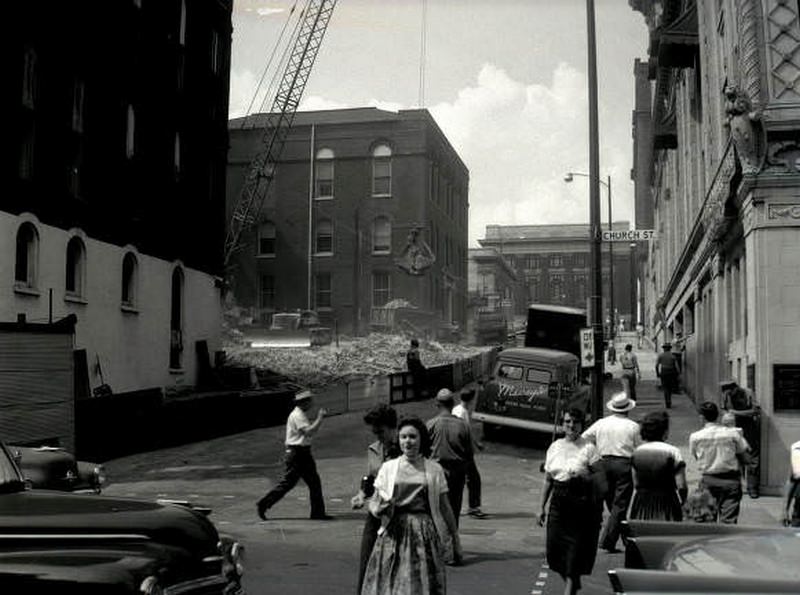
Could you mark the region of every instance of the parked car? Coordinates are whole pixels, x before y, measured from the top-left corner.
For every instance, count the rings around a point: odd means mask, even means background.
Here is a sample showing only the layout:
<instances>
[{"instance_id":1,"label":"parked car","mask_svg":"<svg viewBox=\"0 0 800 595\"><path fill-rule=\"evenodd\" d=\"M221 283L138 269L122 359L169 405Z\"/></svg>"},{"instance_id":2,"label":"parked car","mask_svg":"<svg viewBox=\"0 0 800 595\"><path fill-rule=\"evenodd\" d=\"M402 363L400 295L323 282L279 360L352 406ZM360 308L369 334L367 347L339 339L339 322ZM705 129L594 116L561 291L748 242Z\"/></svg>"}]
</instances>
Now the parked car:
<instances>
[{"instance_id":1,"label":"parked car","mask_svg":"<svg viewBox=\"0 0 800 595\"><path fill-rule=\"evenodd\" d=\"M207 516L210 511L196 508L187 503L157 502L46 490L27 489L25 480L6 445L0 443L0 592L9 593L122 595L127 594L208 594L231 595L242 593L243 547L229 537L221 537Z\"/></svg>"},{"instance_id":2,"label":"parked car","mask_svg":"<svg viewBox=\"0 0 800 595\"><path fill-rule=\"evenodd\" d=\"M505 349L499 353L493 373L500 390L495 398L488 397L485 392L479 395L472 419L483 422L484 434L490 435L496 426L510 426L542 432L553 432L557 424L558 413L575 405L586 411L589 401L589 388L580 383L578 370L579 358L571 353L549 349L524 347Z\"/></svg>"},{"instance_id":3,"label":"parked car","mask_svg":"<svg viewBox=\"0 0 800 595\"><path fill-rule=\"evenodd\" d=\"M738 526L710 523L677 523L645 521L629 521L625 530L626 536L625 569L609 570L609 578L615 593L629 595L674 593L716 595L726 593L772 594L795 595L800 592L800 529Z\"/></svg>"},{"instance_id":4,"label":"parked car","mask_svg":"<svg viewBox=\"0 0 800 595\"><path fill-rule=\"evenodd\" d=\"M99 494L105 482L105 471L101 464L79 461L72 454L61 448L47 446L31 447L11 445L10 450L25 479L30 482L31 487L41 489L49 489L65 491L74 491L89 490Z\"/></svg>"}]
</instances>

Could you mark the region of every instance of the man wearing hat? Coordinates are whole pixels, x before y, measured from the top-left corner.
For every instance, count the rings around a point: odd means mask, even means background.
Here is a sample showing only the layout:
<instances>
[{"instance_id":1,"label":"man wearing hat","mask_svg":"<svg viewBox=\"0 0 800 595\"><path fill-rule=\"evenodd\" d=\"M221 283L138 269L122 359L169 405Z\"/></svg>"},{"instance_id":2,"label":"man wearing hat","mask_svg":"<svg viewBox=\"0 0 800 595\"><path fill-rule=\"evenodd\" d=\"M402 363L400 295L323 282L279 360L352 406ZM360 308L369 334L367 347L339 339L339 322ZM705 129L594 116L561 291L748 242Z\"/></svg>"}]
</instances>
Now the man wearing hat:
<instances>
[{"instance_id":1,"label":"man wearing hat","mask_svg":"<svg viewBox=\"0 0 800 595\"><path fill-rule=\"evenodd\" d=\"M734 379L727 379L719 383L723 401L723 408L728 413L733 415L735 426L741 429L744 437L750 447L750 461L746 468L747 491L751 498L758 498L760 494L759 477L759 462L758 457L760 449L760 409L753 401L752 393L747 389L738 385Z\"/></svg>"},{"instance_id":2,"label":"man wearing hat","mask_svg":"<svg viewBox=\"0 0 800 595\"><path fill-rule=\"evenodd\" d=\"M263 520L267 520L266 512L286 495L302 478L309 488L311 509L310 519L327 520L333 518L326 514L320 479L311 450L311 440L319 429L326 413L325 408L320 408L313 423L309 419L307 414L313 403L311 391L302 391L294 397L295 407L289 415L286 423L285 456L285 470L282 478L275 487L257 502L257 514Z\"/></svg>"},{"instance_id":3,"label":"man wearing hat","mask_svg":"<svg viewBox=\"0 0 800 595\"><path fill-rule=\"evenodd\" d=\"M662 344L662 352L658 355L655 366L656 374L660 379L664 396L665 404L666 408L671 408L671 397L673 392L677 392L678 382L680 371L678 361L672 353L672 346L669 342Z\"/></svg>"},{"instance_id":4,"label":"man wearing hat","mask_svg":"<svg viewBox=\"0 0 800 595\"><path fill-rule=\"evenodd\" d=\"M635 449L641 442L639 424L629 418L629 413L637 404L623 392L613 395L606 405L611 414L597 421L583 433L583 438L595 444L602 459L603 468L606 474L608 489L605 499L609 514L600 539L600 547L609 552L615 552L620 533L621 523L625 520L633 489L631 466L631 457Z\"/></svg>"},{"instance_id":5,"label":"man wearing hat","mask_svg":"<svg viewBox=\"0 0 800 595\"><path fill-rule=\"evenodd\" d=\"M452 414L455 403L454 395L449 389L443 388L437 394L435 400L438 411L438 415L427 422L427 427L430 433L431 443L431 458L440 464L444 471L448 486L448 497L458 524L466 479L467 470L471 462L474 462L474 452L470 430L462 420Z\"/></svg>"}]
</instances>

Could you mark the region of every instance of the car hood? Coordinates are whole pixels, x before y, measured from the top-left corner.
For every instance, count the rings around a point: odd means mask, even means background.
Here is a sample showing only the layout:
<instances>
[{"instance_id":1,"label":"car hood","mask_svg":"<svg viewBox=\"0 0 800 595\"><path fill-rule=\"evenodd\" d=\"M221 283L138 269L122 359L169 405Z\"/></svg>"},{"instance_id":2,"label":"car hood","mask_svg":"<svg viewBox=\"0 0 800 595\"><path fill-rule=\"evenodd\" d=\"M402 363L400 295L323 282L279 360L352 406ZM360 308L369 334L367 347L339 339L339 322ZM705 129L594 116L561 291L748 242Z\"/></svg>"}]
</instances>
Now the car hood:
<instances>
[{"instance_id":1,"label":"car hood","mask_svg":"<svg viewBox=\"0 0 800 595\"><path fill-rule=\"evenodd\" d=\"M23 540L32 545L38 541L107 541L142 538L162 544L187 548L202 557L216 554L219 537L213 525L204 515L185 506L148 501L36 490L0 495L0 543Z\"/></svg>"}]
</instances>

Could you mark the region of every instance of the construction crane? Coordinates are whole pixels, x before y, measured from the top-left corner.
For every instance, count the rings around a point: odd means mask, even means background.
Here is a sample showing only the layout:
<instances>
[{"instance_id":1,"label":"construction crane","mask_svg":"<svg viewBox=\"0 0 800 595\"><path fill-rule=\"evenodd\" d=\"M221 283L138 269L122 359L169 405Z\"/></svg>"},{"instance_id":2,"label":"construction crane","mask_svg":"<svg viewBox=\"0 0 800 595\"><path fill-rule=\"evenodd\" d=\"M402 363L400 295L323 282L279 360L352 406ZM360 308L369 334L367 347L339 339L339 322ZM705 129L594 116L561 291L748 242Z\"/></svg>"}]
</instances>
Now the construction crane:
<instances>
[{"instance_id":1,"label":"construction crane","mask_svg":"<svg viewBox=\"0 0 800 595\"><path fill-rule=\"evenodd\" d=\"M229 224L224 246L224 267L229 282L235 254L243 247L245 234L258 222L261 209L273 181L275 168L281 154L290 129L337 0L308 0L302 13L293 46L269 113L260 145L260 150L251 162Z\"/></svg>"}]
</instances>

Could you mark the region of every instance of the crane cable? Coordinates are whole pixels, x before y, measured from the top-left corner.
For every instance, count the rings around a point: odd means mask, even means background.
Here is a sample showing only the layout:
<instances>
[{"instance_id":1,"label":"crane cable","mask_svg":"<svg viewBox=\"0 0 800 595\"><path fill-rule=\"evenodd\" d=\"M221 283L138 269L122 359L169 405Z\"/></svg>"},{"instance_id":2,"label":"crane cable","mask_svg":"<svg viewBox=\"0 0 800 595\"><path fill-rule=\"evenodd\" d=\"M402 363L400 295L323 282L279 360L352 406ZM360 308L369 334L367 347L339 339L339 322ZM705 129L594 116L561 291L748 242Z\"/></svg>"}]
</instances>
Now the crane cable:
<instances>
[{"instance_id":1,"label":"crane cable","mask_svg":"<svg viewBox=\"0 0 800 595\"><path fill-rule=\"evenodd\" d=\"M242 129L244 126L245 122L251 111L261 89L267 74L274 59L278 48L282 41L288 25L296 9L297 1L292 6L286 19L279 35L273 47L268 60L262 71L259 81L242 119ZM274 83L271 82L265 94L265 98L269 96L269 90ZM263 110L264 100L261 105ZM272 81L276 77L273 75ZM285 56L286 50L283 51Z\"/></svg>"}]
</instances>

